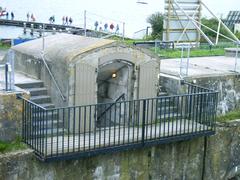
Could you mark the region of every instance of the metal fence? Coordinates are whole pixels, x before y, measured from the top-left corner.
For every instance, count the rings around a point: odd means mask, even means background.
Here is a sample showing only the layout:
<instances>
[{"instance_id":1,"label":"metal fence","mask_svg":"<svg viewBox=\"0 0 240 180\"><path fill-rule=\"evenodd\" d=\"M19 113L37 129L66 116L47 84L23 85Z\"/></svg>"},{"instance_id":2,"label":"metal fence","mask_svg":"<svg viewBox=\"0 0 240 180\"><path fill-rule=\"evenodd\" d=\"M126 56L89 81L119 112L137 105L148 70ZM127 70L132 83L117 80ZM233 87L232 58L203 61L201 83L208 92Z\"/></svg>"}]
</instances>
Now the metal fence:
<instances>
[{"instance_id":1,"label":"metal fence","mask_svg":"<svg viewBox=\"0 0 240 180\"><path fill-rule=\"evenodd\" d=\"M23 141L33 149L38 158L45 161L74 158L93 155L99 153L104 153L146 146L155 144L168 143L174 141L189 139L194 137L214 134L216 113L217 99L218 93L195 85L186 84L189 93L180 95L151 98L128 101L80 106L46 109L22 97L23 103L23 120L22 133ZM103 113L107 109L104 114L99 120L98 115Z\"/></svg>"}]
</instances>

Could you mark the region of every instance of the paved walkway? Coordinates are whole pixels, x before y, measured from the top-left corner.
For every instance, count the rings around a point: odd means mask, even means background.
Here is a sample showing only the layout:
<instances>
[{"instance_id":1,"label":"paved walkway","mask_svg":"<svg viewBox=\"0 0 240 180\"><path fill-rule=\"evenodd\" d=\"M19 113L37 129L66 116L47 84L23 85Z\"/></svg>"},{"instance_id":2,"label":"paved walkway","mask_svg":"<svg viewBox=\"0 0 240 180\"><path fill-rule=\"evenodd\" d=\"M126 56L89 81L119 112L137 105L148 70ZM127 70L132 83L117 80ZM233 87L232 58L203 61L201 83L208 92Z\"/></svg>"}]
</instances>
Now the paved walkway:
<instances>
[{"instance_id":1,"label":"paved walkway","mask_svg":"<svg viewBox=\"0 0 240 180\"><path fill-rule=\"evenodd\" d=\"M52 155L62 153L85 151L107 147L120 146L120 145L136 143L142 143L142 127L136 128L133 127L129 128L127 127L115 128L110 128L98 130L95 133L91 132L85 134L72 134L60 136L54 136L46 138L39 138L34 141L29 140L29 144L32 144L38 146L38 149L42 149L47 155ZM179 121L175 121L159 123L157 124L147 125L145 129L145 140L153 140L166 137L176 136L199 132L204 131L211 130L211 127L189 120L181 120Z\"/></svg>"},{"instance_id":2,"label":"paved walkway","mask_svg":"<svg viewBox=\"0 0 240 180\"><path fill-rule=\"evenodd\" d=\"M213 56L215 57L202 57L190 58L189 69L189 75L190 77L199 76L204 76L223 75L236 74L236 72L234 72L235 62L235 58L231 57L217 56ZM181 59L177 59L165 59L161 60L161 73L170 74L170 75L179 76L180 72L180 63ZM240 58L237 68L239 73L240 71ZM185 59L184 62L186 61Z\"/></svg>"}]
</instances>

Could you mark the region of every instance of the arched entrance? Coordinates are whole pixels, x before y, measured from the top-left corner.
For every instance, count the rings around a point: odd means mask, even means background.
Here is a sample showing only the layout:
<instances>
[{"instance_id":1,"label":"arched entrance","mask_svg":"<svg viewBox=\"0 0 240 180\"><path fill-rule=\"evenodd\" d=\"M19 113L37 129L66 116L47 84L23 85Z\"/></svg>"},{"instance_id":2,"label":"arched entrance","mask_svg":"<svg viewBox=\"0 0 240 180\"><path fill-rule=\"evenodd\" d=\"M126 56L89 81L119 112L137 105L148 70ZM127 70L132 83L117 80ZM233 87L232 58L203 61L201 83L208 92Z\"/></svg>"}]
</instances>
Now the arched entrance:
<instances>
[{"instance_id":1,"label":"arched entrance","mask_svg":"<svg viewBox=\"0 0 240 180\"><path fill-rule=\"evenodd\" d=\"M124 114L124 108L118 107L122 105L114 104L114 103L122 101L132 100L133 98L134 84L134 80L133 76L134 72L134 65L130 62L125 60L119 59L108 61L100 65L98 69L97 82L98 89L97 94L97 103L106 103L108 104L99 106L98 111L97 127L106 126L111 126L115 123L121 123L121 118ZM121 115L115 118L111 117L112 111L116 111ZM113 119L115 120L113 124Z\"/></svg>"}]
</instances>

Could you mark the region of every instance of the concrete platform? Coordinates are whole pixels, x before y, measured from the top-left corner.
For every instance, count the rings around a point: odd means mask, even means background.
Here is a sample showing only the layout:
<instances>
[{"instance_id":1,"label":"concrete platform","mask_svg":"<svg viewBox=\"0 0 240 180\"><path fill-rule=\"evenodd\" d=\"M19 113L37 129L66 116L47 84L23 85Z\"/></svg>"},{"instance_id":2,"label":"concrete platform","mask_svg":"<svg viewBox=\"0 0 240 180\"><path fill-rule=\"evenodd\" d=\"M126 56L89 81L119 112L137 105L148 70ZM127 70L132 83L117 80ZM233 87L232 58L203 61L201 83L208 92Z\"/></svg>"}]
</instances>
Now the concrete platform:
<instances>
[{"instance_id":1,"label":"concrete platform","mask_svg":"<svg viewBox=\"0 0 240 180\"><path fill-rule=\"evenodd\" d=\"M236 74L238 73L234 72L235 62L235 58L233 57L217 56L213 56L215 57L200 57L190 58L189 68L189 72L188 76L191 77L207 76L226 75L232 75ZM179 76L180 72L180 63L181 59L180 58L178 59L165 59L161 60L161 73L177 76ZM237 68L239 73L240 71L240 58ZM185 59L184 62L186 61Z\"/></svg>"},{"instance_id":2,"label":"concrete platform","mask_svg":"<svg viewBox=\"0 0 240 180\"><path fill-rule=\"evenodd\" d=\"M24 74L19 72L15 72L15 84L26 83L36 82L40 82L40 80L36 79L35 79ZM4 68L1 68L0 66L0 90L4 89L5 87L5 72Z\"/></svg>"}]
</instances>

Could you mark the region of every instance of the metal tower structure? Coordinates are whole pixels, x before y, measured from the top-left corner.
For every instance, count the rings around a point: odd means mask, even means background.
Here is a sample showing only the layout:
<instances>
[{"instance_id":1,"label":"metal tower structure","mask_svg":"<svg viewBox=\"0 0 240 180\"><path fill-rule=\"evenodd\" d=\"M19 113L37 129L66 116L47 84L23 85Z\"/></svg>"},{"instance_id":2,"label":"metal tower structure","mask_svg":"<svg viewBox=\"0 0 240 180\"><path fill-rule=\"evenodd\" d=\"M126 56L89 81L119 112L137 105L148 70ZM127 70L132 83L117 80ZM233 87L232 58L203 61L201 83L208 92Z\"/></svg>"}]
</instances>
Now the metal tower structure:
<instances>
[{"instance_id":1,"label":"metal tower structure","mask_svg":"<svg viewBox=\"0 0 240 180\"><path fill-rule=\"evenodd\" d=\"M194 41L197 45L199 42L202 36L210 45L214 45L218 44L220 36L233 42L240 45L240 41L222 21L222 20L215 15L202 0L165 0L165 15L164 28L165 30L163 34L163 41L173 41L177 43L184 42L188 42L193 43ZM201 21L201 13L203 8L210 13L212 17L218 21L218 28L219 29L215 30L205 25ZM215 33L216 37L215 42L206 35L202 29L203 27ZM227 32L226 34L222 34L220 31L221 28L224 28Z\"/></svg>"}]
</instances>

